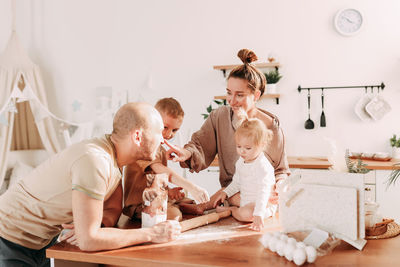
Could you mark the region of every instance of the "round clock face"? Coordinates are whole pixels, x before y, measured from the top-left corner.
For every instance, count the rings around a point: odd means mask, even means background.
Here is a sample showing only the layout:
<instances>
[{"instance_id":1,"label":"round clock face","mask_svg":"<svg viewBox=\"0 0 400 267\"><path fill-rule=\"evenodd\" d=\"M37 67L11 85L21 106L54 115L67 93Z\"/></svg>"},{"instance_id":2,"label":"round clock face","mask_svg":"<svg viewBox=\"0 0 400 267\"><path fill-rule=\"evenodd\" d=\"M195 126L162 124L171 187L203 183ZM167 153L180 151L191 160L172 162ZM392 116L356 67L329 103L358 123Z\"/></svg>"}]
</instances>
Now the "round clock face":
<instances>
[{"instance_id":1,"label":"round clock face","mask_svg":"<svg viewBox=\"0 0 400 267\"><path fill-rule=\"evenodd\" d=\"M354 35L359 32L363 23L363 18L361 14L358 10L349 8L350 9L344 9L339 11L335 17L334 23L336 28L339 33L343 35L348 36Z\"/></svg>"}]
</instances>

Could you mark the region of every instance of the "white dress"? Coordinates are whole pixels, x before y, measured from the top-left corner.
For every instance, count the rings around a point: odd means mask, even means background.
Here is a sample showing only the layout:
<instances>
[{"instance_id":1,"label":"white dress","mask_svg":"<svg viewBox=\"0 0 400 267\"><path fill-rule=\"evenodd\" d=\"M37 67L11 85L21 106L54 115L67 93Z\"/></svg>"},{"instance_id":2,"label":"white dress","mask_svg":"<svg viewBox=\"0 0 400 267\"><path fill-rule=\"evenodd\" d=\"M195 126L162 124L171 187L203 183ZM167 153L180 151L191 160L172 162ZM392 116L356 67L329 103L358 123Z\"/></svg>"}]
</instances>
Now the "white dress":
<instances>
[{"instance_id":1,"label":"white dress","mask_svg":"<svg viewBox=\"0 0 400 267\"><path fill-rule=\"evenodd\" d=\"M274 169L263 153L259 153L261 154L253 161L249 163L244 162L243 158L239 158L235 165L235 173L230 184L224 190L228 197L230 197L240 191L240 206L242 207L250 203L255 203L255 206L253 216L259 216L263 218L273 216L277 209L277 205L268 204L268 200L273 186L275 183Z\"/></svg>"}]
</instances>

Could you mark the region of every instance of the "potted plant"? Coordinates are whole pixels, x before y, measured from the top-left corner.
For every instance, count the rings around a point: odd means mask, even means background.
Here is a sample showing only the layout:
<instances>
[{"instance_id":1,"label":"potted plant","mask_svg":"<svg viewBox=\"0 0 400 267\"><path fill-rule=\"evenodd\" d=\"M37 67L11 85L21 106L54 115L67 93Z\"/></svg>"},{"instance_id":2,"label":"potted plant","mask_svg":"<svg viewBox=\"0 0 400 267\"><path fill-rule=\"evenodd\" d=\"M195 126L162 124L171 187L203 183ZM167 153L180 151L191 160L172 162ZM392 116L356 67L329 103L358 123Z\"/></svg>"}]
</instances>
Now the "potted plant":
<instances>
[{"instance_id":1,"label":"potted plant","mask_svg":"<svg viewBox=\"0 0 400 267\"><path fill-rule=\"evenodd\" d=\"M222 99L224 100L213 100L213 102L217 104L217 108L213 108L212 106L212 102L206 109L207 113L200 114L203 116L204 120L208 118L209 115L213 110L218 108L224 105L227 105L227 103L226 99Z\"/></svg>"},{"instance_id":2,"label":"potted plant","mask_svg":"<svg viewBox=\"0 0 400 267\"><path fill-rule=\"evenodd\" d=\"M276 84L282 77L282 75L280 74L278 69L275 69L275 70L265 73L264 74L266 78L267 84L267 92L268 94L272 94L276 93Z\"/></svg>"},{"instance_id":3,"label":"potted plant","mask_svg":"<svg viewBox=\"0 0 400 267\"><path fill-rule=\"evenodd\" d=\"M390 144L392 148L392 158L399 159L400 159L400 136L398 139L395 133L391 139L390 137Z\"/></svg>"}]
</instances>

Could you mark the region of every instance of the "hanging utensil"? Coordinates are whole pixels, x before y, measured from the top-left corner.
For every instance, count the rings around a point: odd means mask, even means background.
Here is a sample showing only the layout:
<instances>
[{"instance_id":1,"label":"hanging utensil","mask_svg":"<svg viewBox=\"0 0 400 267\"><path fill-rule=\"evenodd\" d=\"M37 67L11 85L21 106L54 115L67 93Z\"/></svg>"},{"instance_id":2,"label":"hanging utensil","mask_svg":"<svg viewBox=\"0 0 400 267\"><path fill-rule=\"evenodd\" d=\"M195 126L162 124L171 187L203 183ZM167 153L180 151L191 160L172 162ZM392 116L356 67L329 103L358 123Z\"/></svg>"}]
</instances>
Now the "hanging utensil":
<instances>
[{"instance_id":1,"label":"hanging utensil","mask_svg":"<svg viewBox=\"0 0 400 267\"><path fill-rule=\"evenodd\" d=\"M308 97L307 95L308 99L308 118L305 123L305 129L313 129L314 127L314 123L310 118L310 100L311 96L310 93L310 89L308 89Z\"/></svg>"},{"instance_id":2,"label":"hanging utensil","mask_svg":"<svg viewBox=\"0 0 400 267\"><path fill-rule=\"evenodd\" d=\"M322 107L322 111L320 119L320 126L322 127L326 127L326 120L324 112L324 90L322 87L321 92L322 90L321 99Z\"/></svg>"}]
</instances>

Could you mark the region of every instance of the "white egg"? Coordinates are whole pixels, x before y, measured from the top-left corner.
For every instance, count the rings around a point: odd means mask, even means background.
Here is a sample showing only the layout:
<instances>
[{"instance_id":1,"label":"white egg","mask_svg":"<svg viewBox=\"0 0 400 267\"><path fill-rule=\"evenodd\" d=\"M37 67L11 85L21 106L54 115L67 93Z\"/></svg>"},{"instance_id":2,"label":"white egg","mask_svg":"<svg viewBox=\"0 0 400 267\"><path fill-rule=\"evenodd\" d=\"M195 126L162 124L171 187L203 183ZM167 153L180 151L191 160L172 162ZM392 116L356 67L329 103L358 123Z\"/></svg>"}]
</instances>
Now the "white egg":
<instances>
[{"instance_id":1,"label":"white egg","mask_svg":"<svg viewBox=\"0 0 400 267\"><path fill-rule=\"evenodd\" d=\"M296 249L293 253L293 260L295 264L299 266L305 263L306 259L306 253L304 249L305 248L296 248Z\"/></svg>"},{"instance_id":2,"label":"white egg","mask_svg":"<svg viewBox=\"0 0 400 267\"><path fill-rule=\"evenodd\" d=\"M282 234L280 237L280 239L286 242L287 242L288 238L289 237L285 234Z\"/></svg>"},{"instance_id":3,"label":"white egg","mask_svg":"<svg viewBox=\"0 0 400 267\"><path fill-rule=\"evenodd\" d=\"M307 246L305 249L306 254L307 258L307 262L309 263L313 263L316 259L317 255L317 252L315 248L311 246Z\"/></svg>"},{"instance_id":4,"label":"white egg","mask_svg":"<svg viewBox=\"0 0 400 267\"><path fill-rule=\"evenodd\" d=\"M276 251L280 256L284 256L284 251L286 244L286 242L282 240L279 240L277 243L276 247Z\"/></svg>"},{"instance_id":5,"label":"white egg","mask_svg":"<svg viewBox=\"0 0 400 267\"><path fill-rule=\"evenodd\" d=\"M285 257L288 261L292 261L293 259L293 254L295 249L296 249L295 245L290 243L286 243L284 251L284 255Z\"/></svg>"},{"instance_id":6,"label":"white egg","mask_svg":"<svg viewBox=\"0 0 400 267\"><path fill-rule=\"evenodd\" d=\"M297 248L305 248L306 246L306 244L302 242L297 242L296 245Z\"/></svg>"},{"instance_id":7,"label":"white egg","mask_svg":"<svg viewBox=\"0 0 400 267\"><path fill-rule=\"evenodd\" d=\"M288 237L287 243L292 244L295 246L296 246L297 242L298 241L294 238L290 237L289 239Z\"/></svg>"},{"instance_id":8,"label":"white egg","mask_svg":"<svg viewBox=\"0 0 400 267\"><path fill-rule=\"evenodd\" d=\"M282 233L278 231L274 232L271 234L275 237L279 238L280 237Z\"/></svg>"},{"instance_id":9,"label":"white egg","mask_svg":"<svg viewBox=\"0 0 400 267\"><path fill-rule=\"evenodd\" d=\"M259 240L262 245L266 248L268 247L268 242L271 237L272 237L271 234L267 233L263 235Z\"/></svg>"},{"instance_id":10,"label":"white egg","mask_svg":"<svg viewBox=\"0 0 400 267\"><path fill-rule=\"evenodd\" d=\"M278 240L276 237L271 237L268 242L268 246L269 250L273 251L271 252L276 252L276 247Z\"/></svg>"}]
</instances>

